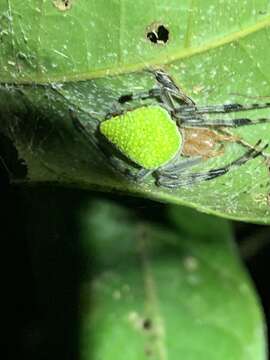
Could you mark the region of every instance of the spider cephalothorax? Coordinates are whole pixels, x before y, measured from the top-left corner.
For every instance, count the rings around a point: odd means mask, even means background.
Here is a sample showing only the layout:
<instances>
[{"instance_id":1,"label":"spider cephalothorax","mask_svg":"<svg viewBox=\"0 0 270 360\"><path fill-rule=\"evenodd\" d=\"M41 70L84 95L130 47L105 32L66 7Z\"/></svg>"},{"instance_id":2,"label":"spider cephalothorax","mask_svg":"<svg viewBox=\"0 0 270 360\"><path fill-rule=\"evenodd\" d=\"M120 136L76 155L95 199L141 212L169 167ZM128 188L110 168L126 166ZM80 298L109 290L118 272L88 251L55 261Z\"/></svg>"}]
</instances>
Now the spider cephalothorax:
<instances>
[{"instance_id":1,"label":"spider cephalothorax","mask_svg":"<svg viewBox=\"0 0 270 360\"><path fill-rule=\"evenodd\" d=\"M179 88L168 74L161 70L154 70L153 72L158 86L146 92L125 94L118 99L118 105L135 100L145 100L151 98L156 100L156 105L143 105L127 111L121 110L107 115L105 120L100 123L99 130L102 135L119 153L132 162L135 166L140 168L134 176L134 180L139 181L151 174L155 175L157 185L171 188L192 185L199 182L212 179L225 174L234 168L242 165L260 155L266 157L264 151L269 144L262 145L260 140L253 146L246 143L239 138L227 132L226 128L257 124L266 122L270 122L270 119L263 118L252 120L247 118L227 119L213 119L205 117L205 114L226 113L266 108L270 107L270 103L245 105L235 104L204 106L198 106ZM205 172L192 172L192 167L209 158L223 154L223 146L224 142L238 142L247 148L246 152L241 156L225 166L209 170ZM126 174L125 163L121 164L111 156L112 163L122 172Z\"/></svg>"}]
</instances>

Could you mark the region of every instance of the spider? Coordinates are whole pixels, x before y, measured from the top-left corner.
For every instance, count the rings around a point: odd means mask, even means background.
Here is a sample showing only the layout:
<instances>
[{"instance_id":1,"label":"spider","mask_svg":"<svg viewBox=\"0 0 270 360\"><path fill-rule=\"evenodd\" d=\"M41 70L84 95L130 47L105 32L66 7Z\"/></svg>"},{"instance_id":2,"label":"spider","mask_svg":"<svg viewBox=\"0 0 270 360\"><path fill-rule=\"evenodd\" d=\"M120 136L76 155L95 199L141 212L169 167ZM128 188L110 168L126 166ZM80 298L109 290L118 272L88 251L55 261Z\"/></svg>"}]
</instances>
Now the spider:
<instances>
[{"instance_id":1,"label":"spider","mask_svg":"<svg viewBox=\"0 0 270 360\"><path fill-rule=\"evenodd\" d=\"M99 124L98 129L99 134L106 143L113 147L116 154L109 154L111 162L115 168L123 174L130 177L138 182L152 174L156 180L156 185L168 188L175 188L183 186L189 186L224 175L233 169L241 166L260 155L267 158L264 152L268 145L262 145L260 140L253 146L246 143L241 139L227 132L225 128L237 127L270 122L268 118L261 118L254 120L248 118L226 119L213 119L205 117L205 114L220 114L266 108L270 107L270 103L244 105L238 104L213 105L209 106L199 106L179 88L170 76L162 70L150 70L155 77L157 86L145 92L125 94L118 99L118 107L122 104L136 100L156 99L156 105L143 105L127 111L119 110L107 114L104 120ZM214 168L204 172L193 172L192 168L203 161L223 154L223 145L227 142L238 142L248 149L245 153L231 162L219 168ZM79 120L74 120L75 127L89 137L87 130ZM127 170L127 162L131 162L138 169L134 175Z\"/></svg>"}]
</instances>

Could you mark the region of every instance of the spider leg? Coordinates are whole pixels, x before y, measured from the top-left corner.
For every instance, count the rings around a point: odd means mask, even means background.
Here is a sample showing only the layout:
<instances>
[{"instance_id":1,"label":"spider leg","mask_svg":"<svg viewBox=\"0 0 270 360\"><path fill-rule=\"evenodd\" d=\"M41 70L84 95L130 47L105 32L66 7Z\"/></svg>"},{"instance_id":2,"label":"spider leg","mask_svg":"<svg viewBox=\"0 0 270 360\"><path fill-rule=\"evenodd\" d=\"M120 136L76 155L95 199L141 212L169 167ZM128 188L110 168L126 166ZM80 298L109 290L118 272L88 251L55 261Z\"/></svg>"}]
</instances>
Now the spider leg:
<instances>
[{"instance_id":1,"label":"spider leg","mask_svg":"<svg viewBox=\"0 0 270 360\"><path fill-rule=\"evenodd\" d=\"M153 98L160 98L161 94L161 89L159 88L153 88L147 91L135 93L131 93L123 95L118 98L118 102L121 104L135 100L145 100Z\"/></svg>"},{"instance_id":2,"label":"spider leg","mask_svg":"<svg viewBox=\"0 0 270 360\"><path fill-rule=\"evenodd\" d=\"M132 93L126 94L119 97L118 102L122 104L129 101L138 100L145 100L151 98L156 98L172 110L174 110L176 106L175 107L175 102L178 104L195 105L194 101L185 94L182 89L178 87L171 77L165 72L162 70L149 70L155 77L158 84L158 87L153 88L146 92Z\"/></svg>"},{"instance_id":3,"label":"spider leg","mask_svg":"<svg viewBox=\"0 0 270 360\"><path fill-rule=\"evenodd\" d=\"M200 163L203 159L201 156L197 156L190 158L185 159L181 158L180 157L178 153L178 157L179 157L176 161L172 161L156 170L155 173L164 176L169 176L173 174L181 173L187 169L187 168L192 167Z\"/></svg>"},{"instance_id":4,"label":"spider leg","mask_svg":"<svg viewBox=\"0 0 270 360\"><path fill-rule=\"evenodd\" d=\"M131 93L123 95L118 98L118 103L123 104L130 101L139 100L155 99L159 102L164 105L165 108L169 111L174 111L175 107L175 103L174 100L176 97L178 101L180 101L178 95L173 93L169 90L164 88L153 88L145 92Z\"/></svg>"},{"instance_id":5,"label":"spider leg","mask_svg":"<svg viewBox=\"0 0 270 360\"><path fill-rule=\"evenodd\" d=\"M174 110L174 103L173 98L175 95L171 93L171 91L167 89L160 87L162 88L153 88L148 91L145 92L131 93L123 95L118 98L118 103L123 104L130 101L139 100L156 99L163 104L168 107L170 111Z\"/></svg>"},{"instance_id":6,"label":"spider leg","mask_svg":"<svg viewBox=\"0 0 270 360\"><path fill-rule=\"evenodd\" d=\"M99 123L95 118L95 124L91 126L93 128L88 130L86 126L79 120L75 113L72 109L69 109L69 112L73 125L78 132L82 134L85 139L90 143L96 145L96 142L94 141L93 133L97 128Z\"/></svg>"},{"instance_id":7,"label":"spider leg","mask_svg":"<svg viewBox=\"0 0 270 360\"><path fill-rule=\"evenodd\" d=\"M125 161L117 157L110 154L106 155L109 159L110 164L115 172L122 175L125 179L128 179L138 183L142 182L143 180L154 172L154 170L150 170L148 169L142 168L136 171L135 172L130 170L127 166ZM106 150L103 150L103 151L105 155L107 154Z\"/></svg>"},{"instance_id":8,"label":"spider leg","mask_svg":"<svg viewBox=\"0 0 270 360\"><path fill-rule=\"evenodd\" d=\"M127 169L124 165L123 161L122 161L116 157L110 154L108 155L105 147L102 146L93 140L90 130L88 130L86 126L78 119L73 110L70 109L69 111L72 121L73 124L75 128L85 139L88 146L91 147L90 143L91 144L94 145L97 150L106 158L110 158L110 164L113 169L119 173L126 175Z\"/></svg>"},{"instance_id":9,"label":"spider leg","mask_svg":"<svg viewBox=\"0 0 270 360\"><path fill-rule=\"evenodd\" d=\"M182 174L165 174L159 173L157 179L157 185L169 188L175 188L183 186L190 186L201 182L210 180L220 176L224 175L234 168L244 165L248 161L257 157L268 147L268 143L259 149L255 149L260 145L261 141L260 139L255 146L251 149L247 150L243 155L230 163L222 167L210 170L206 172L199 172L195 173L185 172Z\"/></svg>"},{"instance_id":10,"label":"spider leg","mask_svg":"<svg viewBox=\"0 0 270 360\"><path fill-rule=\"evenodd\" d=\"M143 168L141 169L134 175L134 179L136 182L140 182L143 181L143 180L154 172L154 170L151 170Z\"/></svg>"},{"instance_id":11,"label":"spider leg","mask_svg":"<svg viewBox=\"0 0 270 360\"><path fill-rule=\"evenodd\" d=\"M184 92L166 72L160 69L156 70L149 70L155 77L159 85L166 93L170 94L171 98L173 98L177 103L189 105L195 105L194 101L184 93Z\"/></svg>"},{"instance_id":12,"label":"spider leg","mask_svg":"<svg viewBox=\"0 0 270 360\"><path fill-rule=\"evenodd\" d=\"M184 116L175 116L178 120L180 125L184 127L209 127L207 126L216 127L237 127L266 123L270 122L270 118L265 118L251 119L247 118L225 119L214 119L204 118L200 116L191 116L193 115L188 116L182 115Z\"/></svg>"},{"instance_id":13,"label":"spider leg","mask_svg":"<svg viewBox=\"0 0 270 360\"><path fill-rule=\"evenodd\" d=\"M240 144L244 147L248 149L254 149L254 146L250 144L246 141L243 139L239 137L236 137L235 140L236 143ZM230 130L223 128L220 128L216 129L216 131L222 134L230 136L236 136ZM262 150L261 156L266 160L268 160L270 157L270 155L265 153Z\"/></svg>"},{"instance_id":14,"label":"spider leg","mask_svg":"<svg viewBox=\"0 0 270 360\"><path fill-rule=\"evenodd\" d=\"M195 113L199 114L212 113L229 113L234 112L247 111L261 109L268 108L270 107L270 103L264 103L260 104L256 103L251 104L243 105L236 103L232 104L218 105L203 106L201 106L191 105L192 106L180 105L179 107L175 108L175 113L182 113L180 114L187 113Z\"/></svg>"},{"instance_id":15,"label":"spider leg","mask_svg":"<svg viewBox=\"0 0 270 360\"><path fill-rule=\"evenodd\" d=\"M107 113L106 114L103 121L107 120L113 117L122 115L124 112L124 110L119 107L119 103L113 103L112 106L111 110Z\"/></svg>"},{"instance_id":16,"label":"spider leg","mask_svg":"<svg viewBox=\"0 0 270 360\"><path fill-rule=\"evenodd\" d=\"M77 131L80 132L87 141L87 145L88 143L94 144L96 148L102 152L105 157L109 159L110 164L115 171L132 180L139 182L143 180L148 176L153 173L153 170L150 170L142 168L133 174L127 167L125 161L121 159L116 156L111 154L111 152L107 151L106 147L99 144L94 143L91 134L78 118L77 118L72 110L70 110L70 114L72 119L73 124Z\"/></svg>"}]
</instances>

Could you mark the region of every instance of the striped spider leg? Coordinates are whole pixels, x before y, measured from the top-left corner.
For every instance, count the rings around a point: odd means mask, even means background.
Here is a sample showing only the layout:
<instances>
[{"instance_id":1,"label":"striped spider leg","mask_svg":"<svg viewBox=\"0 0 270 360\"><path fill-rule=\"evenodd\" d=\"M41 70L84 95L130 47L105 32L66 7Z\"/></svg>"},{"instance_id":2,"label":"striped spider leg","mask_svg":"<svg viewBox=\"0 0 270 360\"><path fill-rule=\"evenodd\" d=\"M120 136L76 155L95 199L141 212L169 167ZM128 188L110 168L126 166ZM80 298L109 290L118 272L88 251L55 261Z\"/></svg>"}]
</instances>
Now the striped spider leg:
<instances>
[{"instance_id":1,"label":"striped spider leg","mask_svg":"<svg viewBox=\"0 0 270 360\"><path fill-rule=\"evenodd\" d=\"M259 124L263 123L270 122L269 118L261 118L252 120L247 117L243 117L234 119L211 119L204 116L208 114L222 114L268 108L270 107L270 103L241 105L236 103L232 104L204 106L197 106L192 99L187 96L174 82L172 78L161 69L152 71L156 79L158 86L145 92L125 94L119 98L119 103L123 103L134 100L142 100L154 98L170 113L172 118L177 124L180 132L184 134L184 143L180 153L174 160L154 171L157 181L157 185L171 188L192 185L199 182L210 180L223 175L227 173L231 170L244 164L248 161L257 157L260 155L265 157L264 151L268 146L268 144L262 145L260 140L253 146L227 132L225 128L233 128L242 126ZM192 167L196 165L201 161L221 154L204 144L212 143L211 147L226 141L241 143L247 150L244 154L230 163L222 167L209 170L205 172L191 172ZM190 145L193 141L193 148L197 147L196 151L192 150ZM192 134L195 140L191 141ZM216 132L220 132L219 138ZM208 142L206 139L206 134L208 137Z\"/></svg>"}]
</instances>

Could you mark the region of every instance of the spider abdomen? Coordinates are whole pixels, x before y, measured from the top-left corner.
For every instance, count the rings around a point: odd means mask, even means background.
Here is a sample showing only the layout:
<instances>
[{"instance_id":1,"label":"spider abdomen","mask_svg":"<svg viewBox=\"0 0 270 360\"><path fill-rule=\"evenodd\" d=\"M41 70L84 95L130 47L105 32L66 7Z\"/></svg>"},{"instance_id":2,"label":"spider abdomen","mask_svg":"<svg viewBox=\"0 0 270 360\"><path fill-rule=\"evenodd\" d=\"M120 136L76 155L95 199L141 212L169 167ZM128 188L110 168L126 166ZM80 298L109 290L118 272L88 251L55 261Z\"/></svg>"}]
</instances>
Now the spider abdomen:
<instances>
[{"instance_id":1,"label":"spider abdomen","mask_svg":"<svg viewBox=\"0 0 270 360\"><path fill-rule=\"evenodd\" d=\"M102 122L100 126L100 131L118 150L135 163L146 169L155 169L169 162L180 150L182 142L182 136L175 122L171 119L170 115L166 110L159 106L144 106L114 117Z\"/></svg>"}]
</instances>

